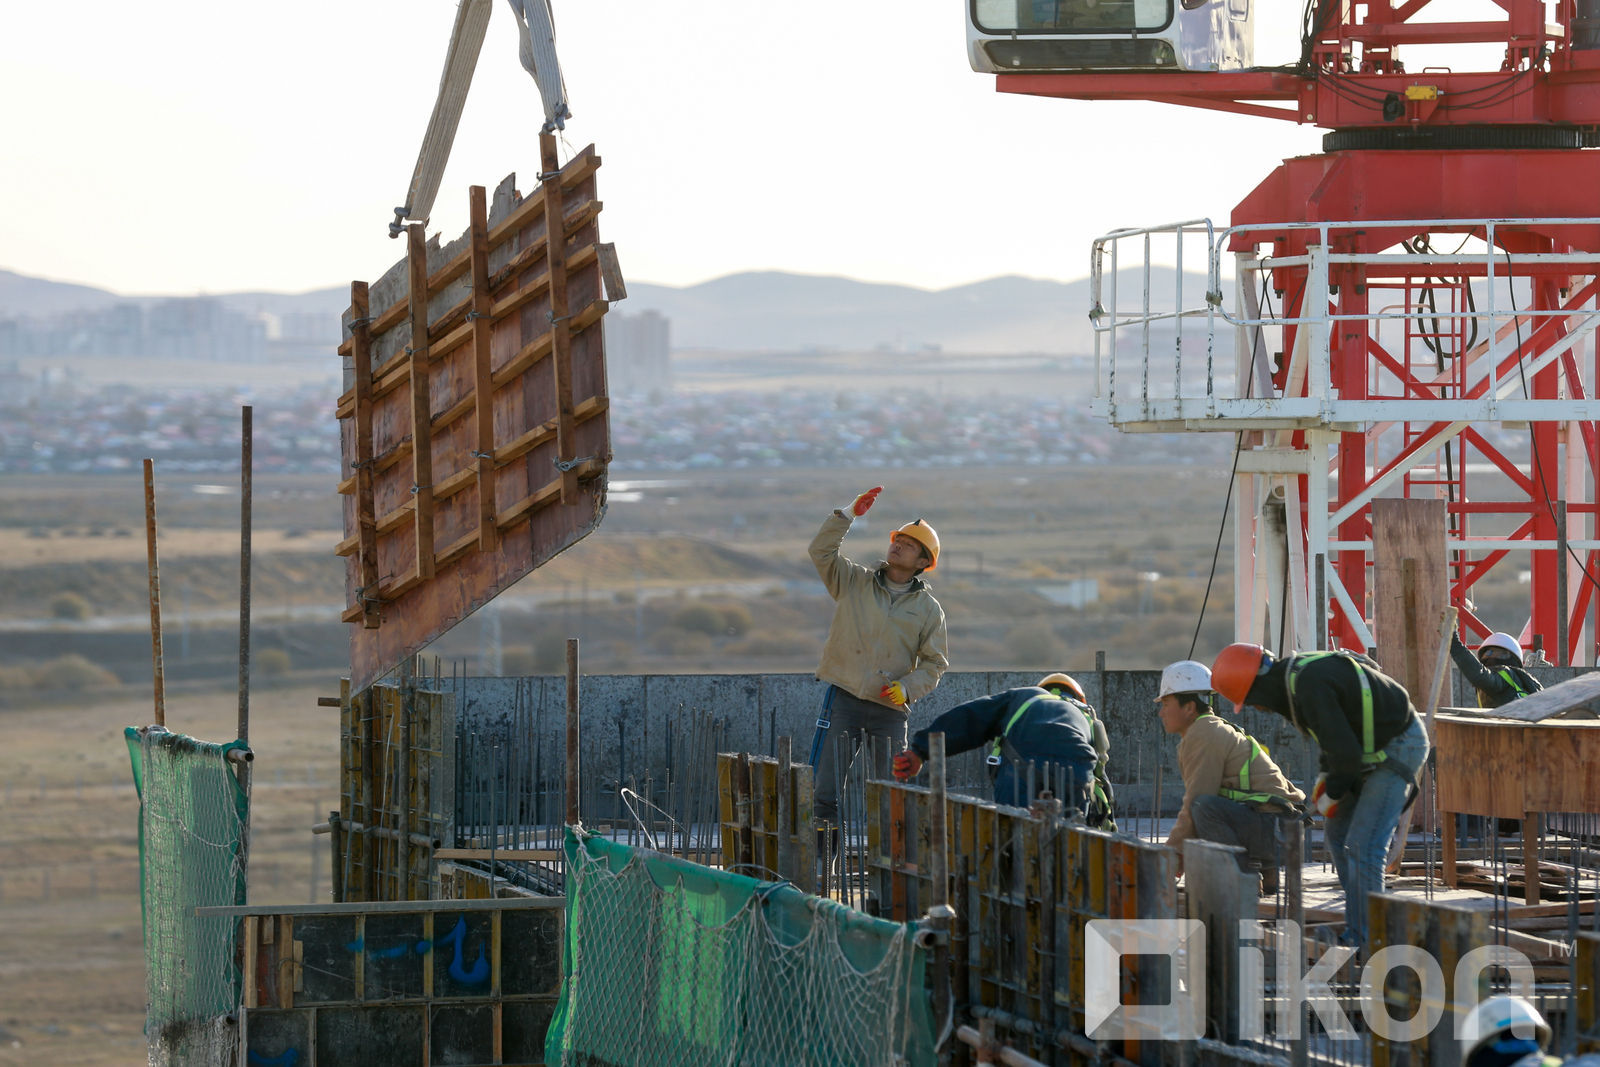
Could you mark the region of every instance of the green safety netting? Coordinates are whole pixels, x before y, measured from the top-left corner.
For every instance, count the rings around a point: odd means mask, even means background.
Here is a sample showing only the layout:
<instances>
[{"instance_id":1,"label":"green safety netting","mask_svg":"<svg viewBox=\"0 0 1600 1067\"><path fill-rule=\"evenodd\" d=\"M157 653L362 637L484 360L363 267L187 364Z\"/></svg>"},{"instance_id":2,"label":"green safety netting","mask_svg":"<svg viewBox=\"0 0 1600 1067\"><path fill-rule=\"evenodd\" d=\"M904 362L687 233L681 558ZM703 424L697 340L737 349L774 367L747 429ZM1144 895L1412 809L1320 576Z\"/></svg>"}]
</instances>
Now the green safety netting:
<instances>
[{"instance_id":1,"label":"green safety netting","mask_svg":"<svg viewBox=\"0 0 1600 1067\"><path fill-rule=\"evenodd\" d=\"M205 1062L206 1049L237 1042L225 1019L238 1008L240 977L235 958L235 918L196 918L196 907L244 905L247 897L240 849L247 822L247 798L226 756L230 750L246 748L244 742L209 743L154 727L127 728L125 733L140 801L141 892L147 973L147 1028L153 1056L169 1062Z\"/></svg>"},{"instance_id":2,"label":"green safety netting","mask_svg":"<svg viewBox=\"0 0 1600 1067\"><path fill-rule=\"evenodd\" d=\"M878 919L780 882L763 882L575 832L567 828L567 910L562 996L547 1036L546 1061L553 1065L773 1065L934 1064L936 1043L925 980L927 950L916 944L917 925Z\"/></svg>"}]
</instances>

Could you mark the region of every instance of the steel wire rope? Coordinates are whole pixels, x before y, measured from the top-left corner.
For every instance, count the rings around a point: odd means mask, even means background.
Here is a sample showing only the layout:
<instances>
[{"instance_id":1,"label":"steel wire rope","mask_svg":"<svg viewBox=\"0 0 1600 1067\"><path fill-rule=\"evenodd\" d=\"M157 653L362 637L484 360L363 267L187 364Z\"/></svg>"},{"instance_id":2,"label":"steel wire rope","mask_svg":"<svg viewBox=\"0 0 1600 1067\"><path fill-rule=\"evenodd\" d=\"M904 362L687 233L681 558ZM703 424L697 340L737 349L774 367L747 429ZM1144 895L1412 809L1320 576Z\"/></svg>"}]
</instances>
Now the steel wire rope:
<instances>
[{"instance_id":1,"label":"steel wire rope","mask_svg":"<svg viewBox=\"0 0 1600 1067\"><path fill-rule=\"evenodd\" d=\"M1192 659L1203 624L1203 620L1216 574L1221 544L1226 528L1242 443L1243 431L1236 431L1235 447L1207 583L1187 658ZM1250 393L1253 389L1256 360L1262 344L1259 325L1252 346L1250 363L1245 384L1245 398L1249 398ZM1261 282L1263 306L1270 307L1270 283L1264 274Z\"/></svg>"},{"instance_id":2,"label":"steel wire rope","mask_svg":"<svg viewBox=\"0 0 1600 1067\"><path fill-rule=\"evenodd\" d=\"M1525 399L1531 399L1523 358L1523 341L1520 324L1521 313L1516 302L1514 288L1515 275L1510 251L1503 249L1502 253L1506 261L1508 273L1508 292L1513 312L1512 319L1517 339L1516 355L1518 372ZM1546 510L1555 524L1560 525L1551 502L1549 485L1530 424L1529 450L1535 470L1538 476ZM1562 537L1566 554L1576 563L1586 582L1600 591L1600 581L1590 574L1588 565L1579 558L1567 539ZM1560 651L1560 657L1570 659L1570 650L1564 646ZM1568 609L1566 604L1561 604L1560 609L1564 616ZM1530 298L1534 280L1530 277Z\"/></svg>"}]
</instances>

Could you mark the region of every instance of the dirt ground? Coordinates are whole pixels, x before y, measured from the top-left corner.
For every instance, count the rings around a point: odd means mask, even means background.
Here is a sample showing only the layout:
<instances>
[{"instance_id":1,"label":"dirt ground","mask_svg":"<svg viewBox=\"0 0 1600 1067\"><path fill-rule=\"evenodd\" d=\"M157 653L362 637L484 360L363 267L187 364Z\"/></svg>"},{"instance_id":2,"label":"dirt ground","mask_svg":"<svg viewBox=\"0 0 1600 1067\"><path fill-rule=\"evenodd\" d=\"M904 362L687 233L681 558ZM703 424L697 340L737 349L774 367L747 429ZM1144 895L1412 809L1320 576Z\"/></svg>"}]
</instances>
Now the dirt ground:
<instances>
[{"instance_id":1,"label":"dirt ground","mask_svg":"<svg viewBox=\"0 0 1600 1067\"><path fill-rule=\"evenodd\" d=\"M148 1062L144 1034L145 984L138 872L138 801L122 730L151 720L151 704L148 700L0 712L5 741L0 755L0 910L0 1065L78 1065L82 1067L127 1067ZM298 903L329 898L327 837L313 837L309 828L337 806L337 710L316 707L316 696L336 694L338 681L331 678L325 686L255 691L251 701L251 740L255 753L249 880L250 903ZM167 707L168 728L214 742L235 737L238 696L232 691L170 698Z\"/></svg>"}]
</instances>

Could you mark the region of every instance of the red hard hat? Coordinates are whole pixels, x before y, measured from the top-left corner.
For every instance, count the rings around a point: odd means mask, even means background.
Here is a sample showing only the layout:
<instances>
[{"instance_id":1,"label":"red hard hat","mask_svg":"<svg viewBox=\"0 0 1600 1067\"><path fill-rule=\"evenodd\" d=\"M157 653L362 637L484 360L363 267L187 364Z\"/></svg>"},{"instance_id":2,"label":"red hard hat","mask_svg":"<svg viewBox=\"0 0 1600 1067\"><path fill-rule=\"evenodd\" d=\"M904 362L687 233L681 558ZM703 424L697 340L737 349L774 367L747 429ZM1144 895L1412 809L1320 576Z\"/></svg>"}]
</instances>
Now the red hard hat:
<instances>
[{"instance_id":1,"label":"red hard hat","mask_svg":"<svg viewBox=\"0 0 1600 1067\"><path fill-rule=\"evenodd\" d=\"M1236 707L1242 706L1249 691L1259 673L1268 653L1262 646L1250 643L1234 643L1224 648L1218 655L1213 663L1211 675L1214 689Z\"/></svg>"}]
</instances>

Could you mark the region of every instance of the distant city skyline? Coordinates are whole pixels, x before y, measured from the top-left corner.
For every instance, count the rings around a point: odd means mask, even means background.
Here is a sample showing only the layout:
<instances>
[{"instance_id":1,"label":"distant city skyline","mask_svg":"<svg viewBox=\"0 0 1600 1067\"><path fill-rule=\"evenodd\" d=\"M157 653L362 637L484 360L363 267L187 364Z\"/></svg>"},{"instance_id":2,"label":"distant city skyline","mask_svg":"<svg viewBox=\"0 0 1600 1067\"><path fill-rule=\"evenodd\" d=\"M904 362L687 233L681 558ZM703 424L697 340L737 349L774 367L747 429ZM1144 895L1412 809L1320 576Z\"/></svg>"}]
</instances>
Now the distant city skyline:
<instances>
[{"instance_id":1,"label":"distant city skyline","mask_svg":"<svg viewBox=\"0 0 1600 1067\"><path fill-rule=\"evenodd\" d=\"M708 0L689 8L645 0L552 3L572 112L562 153L594 143L605 162L599 174L603 237L616 243L628 279L680 287L743 271L773 269L941 289L1003 274L1066 280L1086 274L1090 239L1113 228L1207 216L1220 221L1283 157L1317 151L1319 131L1282 122L1148 104L1055 101L996 94L993 78L967 69L961 8L822 2L755 6ZM449 0L328 3L287 0L269 12L177 0L161 5L6 5L0 30L19 47L0 71L14 156L0 172L0 194L14 209L0 219L0 267L128 295L313 290L377 277L403 250L385 234L393 205L402 200L436 88L455 7ZM451 238L465 229L466 189L516 171L526 192L537 169L538 95L518 64L510 13L498 3L429 229ZM1257 61L1288 62L1297 52L1295 12L1258 4Z\"/></svg>"}]
</instances>

